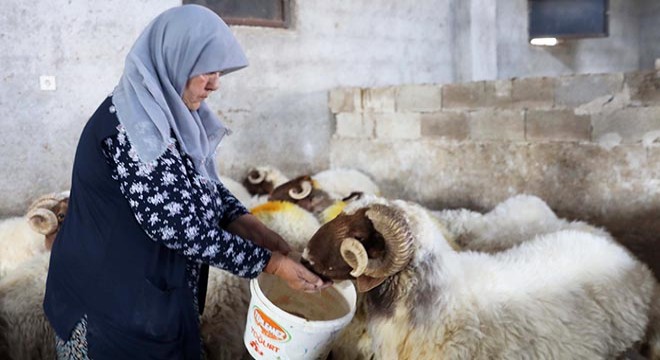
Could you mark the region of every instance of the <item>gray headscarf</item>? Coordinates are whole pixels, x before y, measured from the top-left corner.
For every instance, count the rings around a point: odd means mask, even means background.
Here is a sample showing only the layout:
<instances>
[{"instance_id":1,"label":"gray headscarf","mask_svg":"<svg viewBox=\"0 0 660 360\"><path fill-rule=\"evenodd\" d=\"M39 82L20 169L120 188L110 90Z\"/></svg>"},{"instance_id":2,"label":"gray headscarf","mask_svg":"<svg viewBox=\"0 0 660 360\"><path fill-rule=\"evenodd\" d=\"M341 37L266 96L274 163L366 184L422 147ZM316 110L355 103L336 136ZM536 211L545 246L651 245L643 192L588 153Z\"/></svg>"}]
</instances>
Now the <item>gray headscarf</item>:
<instances>
[{"instance_id":1,"label":"gray headscarf","mask_svg":"<svg viewBox=\"0 0 660 360\"><path fill-rule=\"evenodd\" d=\"M206 178L219 182L214 160L215 152L220 141L228 131L204 102L197 111L189 110L181 98L188 79L198 75L221 70L223 75L247 66L247 60L241 48L228 27L220 17L207 8L196 5L184 5L167 10L152 21L141 34L126 57L123 75L113 93L113 100L119 121L125 128L129 139L142 162L148 163L156 159L166 151L171 128L183 151L192 159L197 171Z\"/></svg>"}]
</instances>

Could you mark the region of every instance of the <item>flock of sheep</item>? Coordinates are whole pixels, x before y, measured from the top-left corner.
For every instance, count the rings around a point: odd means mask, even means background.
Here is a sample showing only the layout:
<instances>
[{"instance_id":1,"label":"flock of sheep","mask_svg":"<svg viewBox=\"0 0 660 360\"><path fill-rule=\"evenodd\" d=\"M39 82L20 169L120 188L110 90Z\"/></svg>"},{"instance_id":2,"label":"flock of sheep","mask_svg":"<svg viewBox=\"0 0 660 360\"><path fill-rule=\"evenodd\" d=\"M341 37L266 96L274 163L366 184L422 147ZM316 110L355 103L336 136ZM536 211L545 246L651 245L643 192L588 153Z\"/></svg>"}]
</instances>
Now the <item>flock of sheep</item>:
<instances>
[{"instance_id":1,"label":"flock of sheep","mask_svg":"<svg viewBox=\"0 0 660 360\"><path fill-rule=\"evenodd\" d=\"M336 169L290 179L273 167L256 167L240 182L225 177L221 178L226 187L269 227L281 234L302 257L302 262L324 278L355 281L359 292L356 316L332 346L332 359L611 359L629 351L640 352L655 360L660 360L660 287L652 273L604 230L582 222L572 222L559 218L540 198L524 195L512 196L485 214L464 209L432 211L412 202L382 198L378 187L367 175L352 169ZM33 203L26 216L0 221L0 359L48 359L54 357L54 335L43 314L42 303L49 258L48 251L66 211L68 193L46 195ZM210 272L205 311L200 322L207 359L232 359L249 358L242 341L249 300L248 281L213 267Z\"/></svg>"}]
</instances>

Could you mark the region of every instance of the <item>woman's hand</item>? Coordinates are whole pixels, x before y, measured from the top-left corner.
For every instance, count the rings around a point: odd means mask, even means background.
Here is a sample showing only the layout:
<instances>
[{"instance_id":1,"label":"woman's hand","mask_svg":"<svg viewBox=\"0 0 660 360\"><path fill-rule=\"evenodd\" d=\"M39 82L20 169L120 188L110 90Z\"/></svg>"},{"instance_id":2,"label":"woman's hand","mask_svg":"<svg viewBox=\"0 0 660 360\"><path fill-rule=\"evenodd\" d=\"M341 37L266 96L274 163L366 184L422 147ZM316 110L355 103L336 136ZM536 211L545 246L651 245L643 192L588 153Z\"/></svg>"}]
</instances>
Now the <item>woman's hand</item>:
<instances>
[{"instance_id":1,"label":"woman's hand","mask_svg":"<svg viewBox=\"0 0 660 360\"><path fill-rule=\"evenodd\" d=\"M265 269L265 272L275 275L283 279L291 289L308 292L317 292L332 285L332 282L325 282L319 277L310 271L298 262L278 252L273 252L270 260Z\"/></svg>"},{"instance_id":2,"label":"woman's hand","mask_svg":"<svg viewBox=\"0 0 660 360\"><path fill-rule=\"evenodd\" d=\"M267 227L257 218L251 214L246 214L239 217L227 226L227 230L246 239L250 240L259 246L266 248L274 252L279 252L286 255L291 251L291 249L287 242L278 234Z\"/></svg>"}]
</instances>

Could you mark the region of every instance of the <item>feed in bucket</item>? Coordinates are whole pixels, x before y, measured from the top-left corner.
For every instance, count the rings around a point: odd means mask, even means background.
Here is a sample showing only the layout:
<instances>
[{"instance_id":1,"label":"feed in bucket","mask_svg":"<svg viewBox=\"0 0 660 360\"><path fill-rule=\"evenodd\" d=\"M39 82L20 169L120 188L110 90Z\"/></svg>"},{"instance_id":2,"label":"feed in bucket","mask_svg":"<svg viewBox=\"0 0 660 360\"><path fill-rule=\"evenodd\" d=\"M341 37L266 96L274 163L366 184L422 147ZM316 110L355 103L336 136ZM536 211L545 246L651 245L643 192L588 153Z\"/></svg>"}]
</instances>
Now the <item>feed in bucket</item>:
<instances>
[{"instance_id":1,"label":"feed in bucket","mask_svg":"<svg viewBox=\"0 0 660 360\"><path fill-rule=\"evenodd\" d=\"M325 359L330 350L331 343L352 319L355 313L356 303L356 290L350 281L339 282L317 293L306 293L292 290L279 278L265 273L250 282L251 297L244 336L244 342L250 354L256 359Z\"/></svg>"}]
</instances>

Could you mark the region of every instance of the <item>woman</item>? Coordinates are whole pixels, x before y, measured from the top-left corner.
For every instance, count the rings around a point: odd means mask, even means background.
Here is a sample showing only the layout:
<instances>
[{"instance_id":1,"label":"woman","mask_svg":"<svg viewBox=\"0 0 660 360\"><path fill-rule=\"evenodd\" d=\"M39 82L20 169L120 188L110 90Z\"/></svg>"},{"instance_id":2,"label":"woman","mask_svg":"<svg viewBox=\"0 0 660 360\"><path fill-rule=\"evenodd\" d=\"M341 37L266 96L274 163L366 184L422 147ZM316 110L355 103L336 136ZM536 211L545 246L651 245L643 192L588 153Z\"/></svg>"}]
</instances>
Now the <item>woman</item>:
<instances>
[{"instance_id":1,"label":"woman","mask_svg":"<svg viewBox=\"0 0 660 360\"><path fill-rule=\"evenodd\" d=\"M219 267L246 278L254 278L264 271L280 276L295 290L316 291L329 285L298 263L286 257L289 247L283 239L258 221L220 183L214 163L215 148L227 131L203 101L219 84L219 77L248 65L245 56L225 23L211 11L199 6L187 5L168 10L151 22L139 37L127 56L123 75L113 94L104 101L87 123L80 138L74 161L69 209L52 251L44 305L45 312L57 335L58 359L198 359L202 356L198 321L204 305L208 265Z\"/></svg>"}]
</instances>

